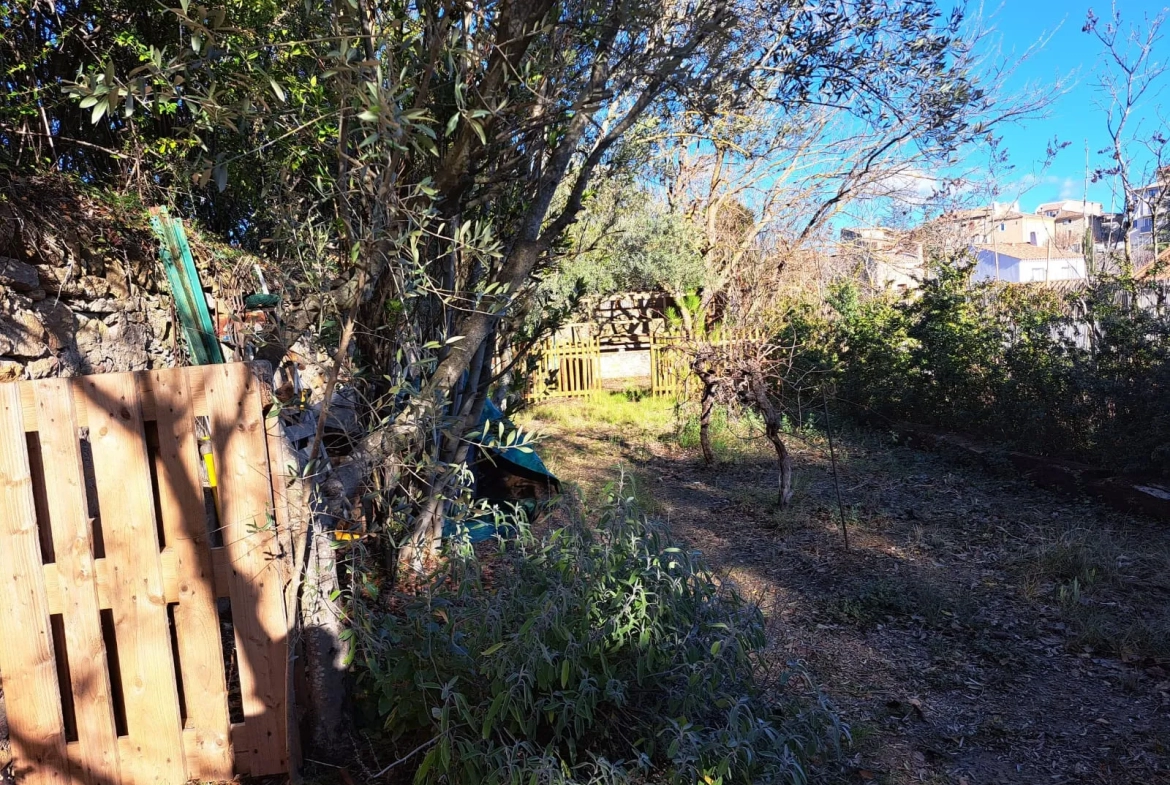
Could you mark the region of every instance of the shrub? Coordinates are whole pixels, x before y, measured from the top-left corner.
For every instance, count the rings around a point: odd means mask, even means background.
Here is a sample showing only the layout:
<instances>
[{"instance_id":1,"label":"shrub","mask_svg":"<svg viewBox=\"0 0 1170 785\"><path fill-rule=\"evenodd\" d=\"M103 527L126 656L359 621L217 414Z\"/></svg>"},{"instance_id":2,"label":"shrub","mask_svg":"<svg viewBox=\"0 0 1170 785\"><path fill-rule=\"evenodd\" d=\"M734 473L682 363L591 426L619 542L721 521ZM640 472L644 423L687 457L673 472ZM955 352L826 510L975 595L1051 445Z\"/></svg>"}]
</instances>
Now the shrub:
<instances>
[{"instance_id":1,"label":"shrub","mask_svg":"<svg viewBox=\"0 0 1170 785\"><path fill-rule=\"evenodd\" d=\"M419 783L804 782L803 760L831 739L832 715L819 703L801 703L791 690L765 691L758 680L759 653L765 642L761 613L724 584L719 586L695 555L671 544L662 531L619 499L604 507L594 525L578 523L511 545L490 561L490 581L474 557L454 557L425 594L404 597L401 609L386 618L367 654L369 687L377 695L387 729L409 748L419 742L426 750L414 778ZM786 670L778 681L780 687L799 672Z\"/></svg>"},{"instance_id":2,"label":"shrub","mask_svg":"<svg viewBox=\"0 0 1170 785\"><path fill-rule=\"evenodd\" d=\"M887 295L863 300L851 283L836 286L822 312L804 309L787 325L801 348L801 365L830 374L846 412L964 432L1017 447L1028 452L1087 461L1119 471L1170 473L1170 321L1161 284L1101 275L1067 297L1041 287L972 283L968 259L959 258L935 260L937 274L913 297L899 300Z\"/></svg>"}]
</instances>

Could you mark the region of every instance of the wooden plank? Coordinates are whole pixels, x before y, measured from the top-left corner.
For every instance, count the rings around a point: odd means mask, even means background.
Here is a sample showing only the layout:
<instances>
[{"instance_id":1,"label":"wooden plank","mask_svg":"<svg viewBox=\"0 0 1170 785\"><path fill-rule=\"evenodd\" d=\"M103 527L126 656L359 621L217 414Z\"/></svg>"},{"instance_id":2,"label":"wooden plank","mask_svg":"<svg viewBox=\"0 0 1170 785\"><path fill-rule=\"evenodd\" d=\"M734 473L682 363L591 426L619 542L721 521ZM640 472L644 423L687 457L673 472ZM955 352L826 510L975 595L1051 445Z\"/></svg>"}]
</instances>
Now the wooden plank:
<instances>
[{"instance_id":1,"label":"wooden plank","mask_svg":"<svg viewBox=\"0 0 1170 785\"><path fill-rule=\"evenodd\" d=\"M142 427L142 413L136 374L108 374L75 379L75 397L86 399L97 489L107 556L113 566L110 590L126 708L129 754L121 758L123 780L138 785L175 785L186 780L177 687L163 582L149 460Z\"/></svg>"},{"instance_id":2,"label":"wooden plank","mask_svg":"<svg viewBox=\"0 0 1170 785\"><path fill-rule=\"evenodd\" d=\"M232 778L233 768L226 680L217 609L213 567L200 470L201 461L196 438L192 393L183 369L168 369L149 373L156 402L159 446L155 457L159 504L168 553L173 554L178 593L174 616L187 715L186 753L189 777L220 782Z\"/></svg>"},{"instance_id":3,"label":"wooden plank","mask_svg":"<svg viewBox=\"0 0 1170 785\"><path fill-rule=\"evenodd\" d=\"M121 782L117 754L117 733L107 660L100 620L91 526L89 519L79 433L75 417L70 383L63 379L46 379L35 383L38 412L38 428L45 465L52 467L53 487L47 499L59 581L59 593L77 725L79 774L91 784L116 785Z\"/></svg>"},{"instance_id":4,"label":"wooden plank","mask_svg":"<svg viewBox=\"0 0 1170 785\"><path fill-rule=\"evenodd\" d=\"M37 430L36 396L33 382L18 382L15 386L19 387L24 428L27 433ZM140 381L140 401L143 421L153 421L156 417L156 405L151 385L148 377ZM75 399L75 417L79 427L88 426L88 410L85 399ZM208 416L207 401L200 390L194 390L193 404L195 416Z\"/></svg>"},{"instance_id":5,"label":"wooden plank","mask_svg":"<svg viewBox=\"0 0 1170 785\"><path fill-rule=\"evenodd\" d=\"M0 384L0 582L0 672L3 678L10 738L15 760L15 772L23 785L63 785L69 782L62 711L44 583L31 476L26 449L20 391L16 385Z\"/></svg>"},{"instance_id":6,"label":"wooden plank","mask_svg":"<svg viewBox=\"0 0 1170 785\"><path fill-rule=\"evenodd\" d=\"M168 604L180 602L182 594L181 583L175 551L167 549L160 556L165 597ZM112 609L113 567L107 559L103 558L94 561L95 584L98 600L98 607L102 610ZM229 556L224 548L211 548L215 596L219 598L230 598L229 576L230 570ZM62 613L65 605L60 586L61 581L58 564L43 564L45 586L50 614Z\"/></svg>"},{"instance_id":7,"label":"wooden plank","mask_svg":"<svg viewBox=\"0 0 1170 785\"><path fill-rule=\"evenodd\" d=\"M288 767L285 710L287 687L287 629L279 567L283 557L270 517L272 506L265 433L258 383L247 364L202 366L205 393L211 413L212 446L218 470L224 540L231 560L231 601L237 645L250 775L261 776L286 772Z\"/></svg>"},{"instance_id":8,"label":"wooden plank","mask_svg":"<svg viewBox=\"0 0 1170 785\"><path fill-rule=\"evenodd\" d=\"M292 629L296 621L298 588L297 573L301 571L306 552L309 524L308 500L304 494L305 482L301 477L300 461L285 434L284 427L278 416L265 417L266 438L269 457L270 483L273 492L274 512L277 533L290 549L283 589L287 629ZM285 653L289 676L287 680L285 725L287 729L289 771L295 775L302 763L293 673L293 654L289 651Z\"/></svg>"}]
</instances>

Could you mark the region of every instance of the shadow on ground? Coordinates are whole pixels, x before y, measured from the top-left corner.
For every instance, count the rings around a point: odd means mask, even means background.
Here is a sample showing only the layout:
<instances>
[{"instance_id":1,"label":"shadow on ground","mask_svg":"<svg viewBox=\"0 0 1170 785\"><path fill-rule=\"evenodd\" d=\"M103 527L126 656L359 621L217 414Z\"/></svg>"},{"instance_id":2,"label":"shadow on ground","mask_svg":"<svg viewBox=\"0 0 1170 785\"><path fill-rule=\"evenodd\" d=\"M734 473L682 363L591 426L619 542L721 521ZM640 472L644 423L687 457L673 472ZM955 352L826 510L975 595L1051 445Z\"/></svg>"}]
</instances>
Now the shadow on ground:
<instances>
[{"instance_id":1,"label":"shadow on ground","mask_svg":"<svg viewBox=\"0 0 1170 785\"><path fill-rule=\"evenodd\" d=\"M704 552L715 570L761 604L769 623L769 657L800 660L831 697L852 729L853 743L842 764L815 773L820 782L935 783L1170 783L1170 533L1154 522L1128 517L1081 500L1057 497L1028 485L858 433L845 435L839 448L841 490L852 549L844 552L832 475L823 443L815 433L794 439L797 501L790 511L775 508L775 472L764 448L745 437L725 451L726 462L709 469L654 417L642 428L583 419L582 404L562 403L536 409L525 418L526 427L545 433L548 463L588 503L622 472L634 477L639 494L678 536Z\"/></svg>"}]
</instances>

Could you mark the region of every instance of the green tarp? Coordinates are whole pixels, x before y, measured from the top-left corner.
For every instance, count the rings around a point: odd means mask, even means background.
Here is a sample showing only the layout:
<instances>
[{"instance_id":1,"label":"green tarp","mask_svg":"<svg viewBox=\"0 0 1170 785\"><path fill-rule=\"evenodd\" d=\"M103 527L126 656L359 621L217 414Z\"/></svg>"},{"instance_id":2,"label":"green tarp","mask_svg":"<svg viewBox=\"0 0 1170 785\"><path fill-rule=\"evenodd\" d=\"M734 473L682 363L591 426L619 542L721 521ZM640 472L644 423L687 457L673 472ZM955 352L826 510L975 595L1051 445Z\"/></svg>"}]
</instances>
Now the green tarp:
<instances>
[{"instance_id":1,"label":"green tarp","mask_svg":"<svg viewBox=\"0 0 1170 785\"><path fill-rule=\"evenodd\" d=\"M559 486L559 481L547 468L537 453L529 445L525 450L515 446L505 447L479 447L487 452L492 461L502 465L504 469L514 467L522 471L547 478L554 486ZM493 515L489 513L467 522L471 542L479 542L500 534L506 536L509 532L501 531L497 526ZM497 429L499 423L503 422L505 432L514 430L514 426L489 399L486 403L479 424L479 433L486 434ZM455 535L457 526L453 521L445 521L443 534L445 537ZM528 508L530 500L523 500L518 503ZM535 511L534 507L528 510L530 514ZM474 463L474 455L470 458Z\"/></svg>"}]
</instances>

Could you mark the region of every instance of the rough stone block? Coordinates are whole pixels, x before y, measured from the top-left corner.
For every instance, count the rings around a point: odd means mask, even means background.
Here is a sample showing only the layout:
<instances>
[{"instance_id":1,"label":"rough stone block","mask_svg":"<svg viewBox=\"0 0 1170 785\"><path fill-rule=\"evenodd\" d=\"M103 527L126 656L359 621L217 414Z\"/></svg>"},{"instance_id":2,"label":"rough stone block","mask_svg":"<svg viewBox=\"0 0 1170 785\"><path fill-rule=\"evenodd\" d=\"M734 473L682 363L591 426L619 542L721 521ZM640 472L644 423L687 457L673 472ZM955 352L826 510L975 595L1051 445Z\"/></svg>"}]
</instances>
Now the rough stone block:
<instances>
[{"instance_id":1,"label":"rough stone block","mask_svg":"<svg viewBox=\"0 0 1170 785\"><path fill-rule=\"evenodd\" d=\"M20 310L8 313L0 313L0 353L21 357L35 358L43 356L48 350L44 327L33 311Z\"/></svg>"},{"instance_id":2,"label":"rough stone block","mask_svg":"<svg viewBox=\"0 0 1170 785\"><path fill-rule=\"evenodd\" d=\"M39 379L53 377L58 375L60 364L57 358L52 356L36 360L27 365L27 371L29 379Z\"/></svg>"},{"instance_id":3,"label":"rough stone block","mask_svg":"<svg viewBox=\"0 0 1170 785\"><path fill-rule=\"evenodd\" d=\"M35 310L39 315L45 331L49 348L54 351L58 351L72 344L77 330L77 323L73 313L67 306L55 299L41 301L35 305Z\"/></svg>"},{"instance_id":4,"label":"rough stone block","mask_svg":"<svg viewBox=\"0 0 1170 785\"><path fill-rule=\"evenodd\" d=\"M0 257L0 285L4 285L16 292L28 292L39 288L39 277L35 268L28 264L9 257Z\"/></svg>"},{"instance_id":5,"label":"rough stone block","mask_svg":"<svg viewBox=\"0 0 1170 785\"><path fill-rule=\"evenodd\" d=\"M22 364L18 362L10 360L0 360L0 383L4 383L16 381L22 378L24 369Z\"/></svg>"}]
</instances>

